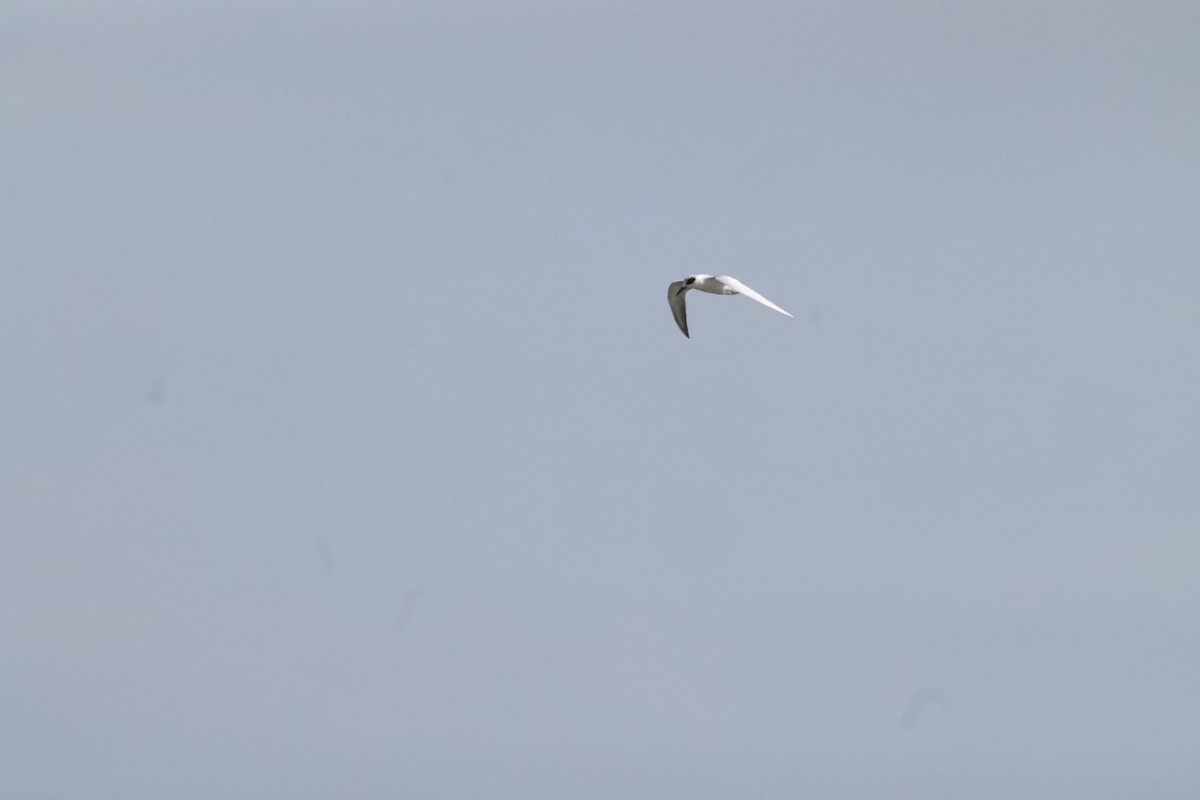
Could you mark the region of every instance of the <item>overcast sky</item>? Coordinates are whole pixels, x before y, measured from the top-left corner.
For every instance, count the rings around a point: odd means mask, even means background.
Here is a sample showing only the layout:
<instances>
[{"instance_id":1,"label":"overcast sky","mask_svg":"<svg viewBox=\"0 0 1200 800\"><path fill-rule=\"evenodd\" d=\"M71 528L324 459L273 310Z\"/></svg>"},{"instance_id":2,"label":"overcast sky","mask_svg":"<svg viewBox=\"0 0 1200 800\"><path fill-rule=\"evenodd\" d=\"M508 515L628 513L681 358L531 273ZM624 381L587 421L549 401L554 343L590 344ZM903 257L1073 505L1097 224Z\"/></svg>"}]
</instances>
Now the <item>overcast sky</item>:
<instances>
[{"instance_id":1,"label":"overcast sky","mask_svg":"<svg viewBox=\"0 0 1200 800\"><path fill-rule=\"evenodd\" d=\"M436 2L177 2L9 0L0 7L0 798L318 798L1187 798L1200 793L1200 5L1180 2ZM694 273L732 273L796 315L791 320L743 298L689 294L690 341L678 333L666 303L666 284Z\"/></svg>"}]
</instances>

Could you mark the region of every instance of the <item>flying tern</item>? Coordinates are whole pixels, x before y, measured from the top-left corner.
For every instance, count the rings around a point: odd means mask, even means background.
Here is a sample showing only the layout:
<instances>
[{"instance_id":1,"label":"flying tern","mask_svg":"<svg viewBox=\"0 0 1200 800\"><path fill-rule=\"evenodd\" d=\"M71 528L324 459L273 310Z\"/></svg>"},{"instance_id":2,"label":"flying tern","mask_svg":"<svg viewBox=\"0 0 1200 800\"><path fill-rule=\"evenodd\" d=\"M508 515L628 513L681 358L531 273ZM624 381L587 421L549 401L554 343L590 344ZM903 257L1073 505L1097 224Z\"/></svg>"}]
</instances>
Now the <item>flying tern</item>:
<instances>
[{"instance_id":1,"label":"flying tern","mask_svg":"<svg viewBox=\"0 0 1200 800\"><path fill-rule=\"evenodd\" d=\"M669 304L675 320L685 336L689 337L685 299L686 292L693 289L720 295L732 295L741 294L785 315L794 316L735 278L725 275L717 276L698 274L690 276L684 280L672 282L669 286L668 295Z\"/></svg>"}]
</instances>

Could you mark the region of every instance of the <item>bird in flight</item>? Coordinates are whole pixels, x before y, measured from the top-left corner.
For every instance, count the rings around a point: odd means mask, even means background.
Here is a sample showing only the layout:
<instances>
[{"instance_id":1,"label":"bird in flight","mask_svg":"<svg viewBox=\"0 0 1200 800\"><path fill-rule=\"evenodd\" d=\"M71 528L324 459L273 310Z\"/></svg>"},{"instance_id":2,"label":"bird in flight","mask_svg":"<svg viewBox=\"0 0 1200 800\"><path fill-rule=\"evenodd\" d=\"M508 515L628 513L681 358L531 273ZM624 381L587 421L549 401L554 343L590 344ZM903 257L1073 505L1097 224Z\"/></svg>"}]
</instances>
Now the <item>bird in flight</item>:
<instances>
[{"instance_id":1,"label":"bird in flight","mask_svg":"<svg viewBox=\"0 0 1200 800\"><path fill-rule=\"evenodd\" d=\"M675 320L683 334L689 338L685 297L688 290L696 289L710 293L722 295L731 295L742 294L774 310L791 317L792 315L735 278L725 275L715 276L699 274L690 276L684 280L672 282L669 286L668 295L669 304Z\"/></svg>"}]
</instances>

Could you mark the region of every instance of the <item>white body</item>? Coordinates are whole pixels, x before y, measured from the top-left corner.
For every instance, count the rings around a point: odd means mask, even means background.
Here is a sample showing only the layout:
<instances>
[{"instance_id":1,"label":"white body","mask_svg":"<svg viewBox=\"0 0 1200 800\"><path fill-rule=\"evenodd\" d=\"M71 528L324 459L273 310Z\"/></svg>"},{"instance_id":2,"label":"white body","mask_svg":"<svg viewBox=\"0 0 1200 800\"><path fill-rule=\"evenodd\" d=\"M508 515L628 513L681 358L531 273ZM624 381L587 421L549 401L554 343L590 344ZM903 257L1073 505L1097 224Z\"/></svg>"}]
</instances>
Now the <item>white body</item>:
<instances>
[{"instance_id":1,"label":"white body","mask_svg":"<svg viewBox=\"0 0 1200 800\"><path fill-rule=\"evenodd\" d=\"M735 278L726 275L716 276L699 274L691 276L684 280L671 283L668 290L668 299L674 318L683 334L690 338L687 325L686 303L685 298L687 290L695 289L710 293L722 295L742 294L770 308L790 317L794 316Z\"/></svg>"}]
</instances>

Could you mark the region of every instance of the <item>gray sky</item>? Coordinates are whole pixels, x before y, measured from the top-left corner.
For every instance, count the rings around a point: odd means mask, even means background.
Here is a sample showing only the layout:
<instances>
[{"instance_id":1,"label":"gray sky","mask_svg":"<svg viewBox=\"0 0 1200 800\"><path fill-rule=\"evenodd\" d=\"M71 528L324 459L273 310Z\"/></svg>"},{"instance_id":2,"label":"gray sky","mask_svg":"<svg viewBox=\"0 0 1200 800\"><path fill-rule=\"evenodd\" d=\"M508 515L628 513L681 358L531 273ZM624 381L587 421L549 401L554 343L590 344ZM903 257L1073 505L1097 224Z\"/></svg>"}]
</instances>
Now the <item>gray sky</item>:
<instances>
[{"instance_id":1,"label":"gray sky","mask_svg":"<svg viewBox=\"0 0 1200 800\"><path fill-rule=\"evenodd\" d=\"M1200 491L1200 7L1193 2L794 3L590 2L88 2L9 0L0 16L0 796L16 798L852 798L1195 797L1200 794ZM792 321L744 299L691 295L691 341L678 334L666 304L666 283L696 272L732 273L797 315Z\"/></svg>"}]
</instances>

